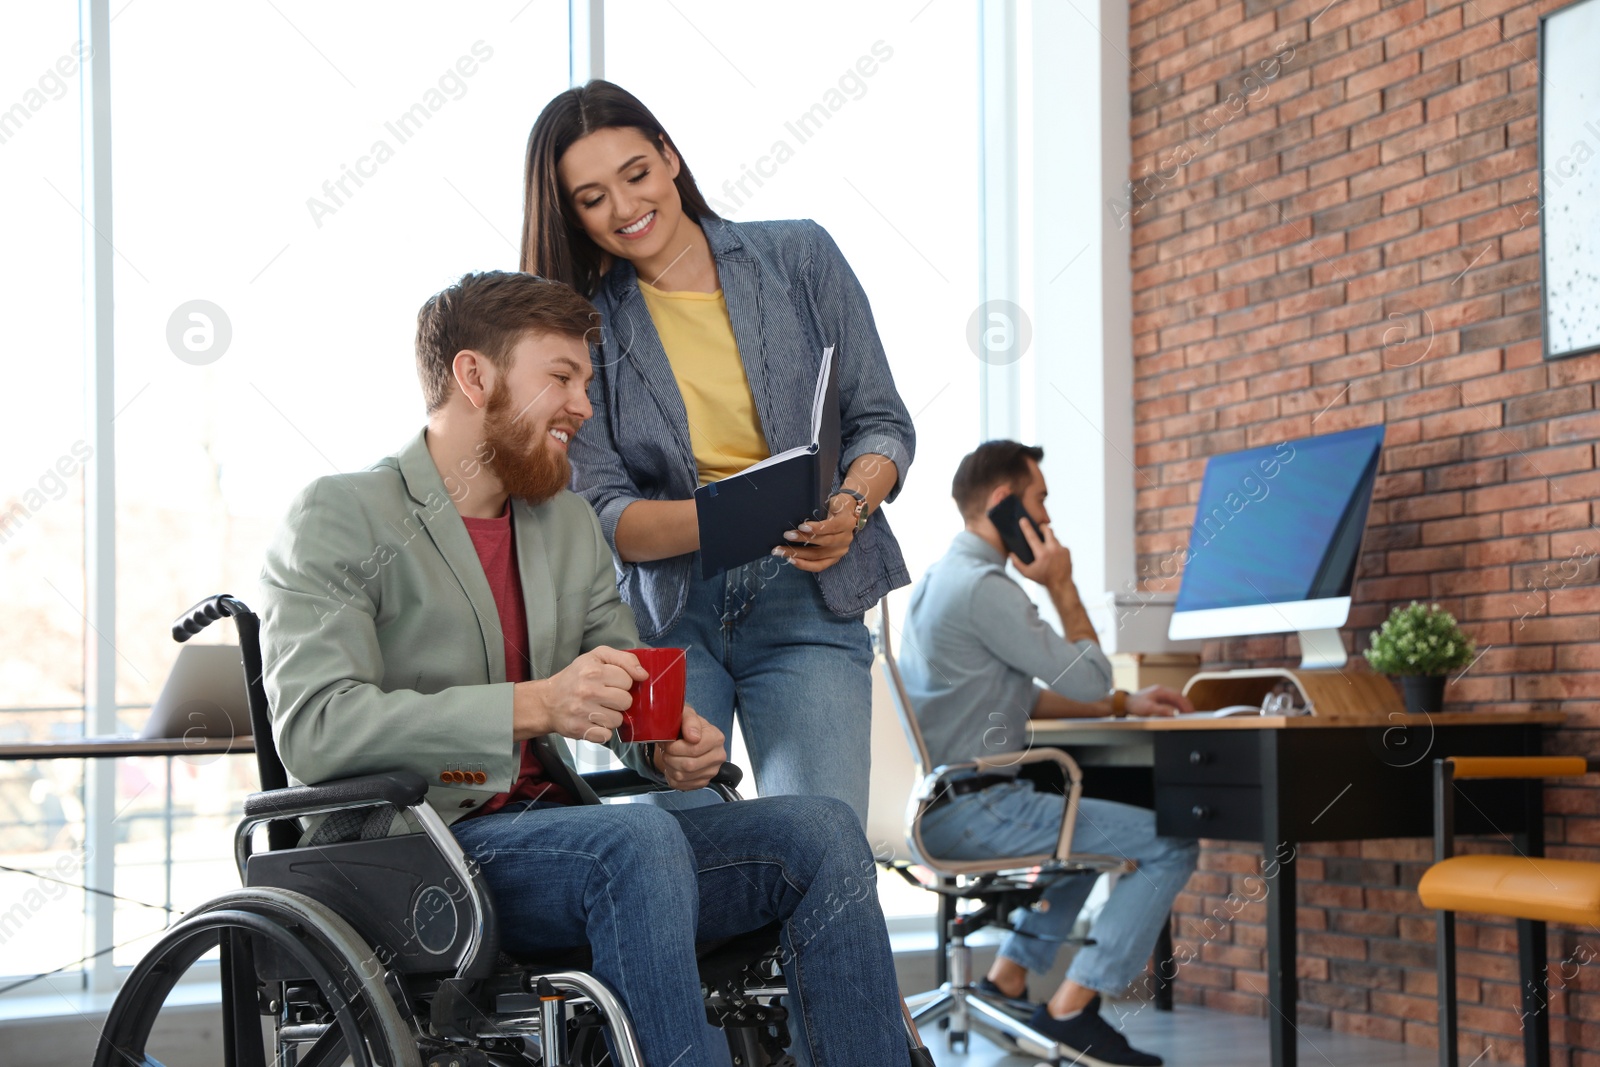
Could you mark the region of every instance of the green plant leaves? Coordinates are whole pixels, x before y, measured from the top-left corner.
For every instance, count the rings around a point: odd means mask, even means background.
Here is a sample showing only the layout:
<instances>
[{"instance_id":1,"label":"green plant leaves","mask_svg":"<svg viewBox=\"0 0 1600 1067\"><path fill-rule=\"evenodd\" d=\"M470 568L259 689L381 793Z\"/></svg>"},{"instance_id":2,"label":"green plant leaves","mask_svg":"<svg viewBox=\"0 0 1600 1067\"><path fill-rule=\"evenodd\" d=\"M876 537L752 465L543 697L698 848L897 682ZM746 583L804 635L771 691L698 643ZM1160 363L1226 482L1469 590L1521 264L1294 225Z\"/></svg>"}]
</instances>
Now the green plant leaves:
<instances>
[{"instance_id":1,"label":"green plant leaves","mask_svg":"<svg viewBox=\"0 0 1600 1067\"><path fill-rule=\"evenodd\" d=\"M1476 652L1474 643L1459 628L1454 617L1436 605L1426 606L1414 601L1408 607L1396 607L1382 626L1371 634L1371 647L1363 653L1375 671L1392 675L1432 675L1445 674L1472 662Z\"/></svg>"}]
</instances>

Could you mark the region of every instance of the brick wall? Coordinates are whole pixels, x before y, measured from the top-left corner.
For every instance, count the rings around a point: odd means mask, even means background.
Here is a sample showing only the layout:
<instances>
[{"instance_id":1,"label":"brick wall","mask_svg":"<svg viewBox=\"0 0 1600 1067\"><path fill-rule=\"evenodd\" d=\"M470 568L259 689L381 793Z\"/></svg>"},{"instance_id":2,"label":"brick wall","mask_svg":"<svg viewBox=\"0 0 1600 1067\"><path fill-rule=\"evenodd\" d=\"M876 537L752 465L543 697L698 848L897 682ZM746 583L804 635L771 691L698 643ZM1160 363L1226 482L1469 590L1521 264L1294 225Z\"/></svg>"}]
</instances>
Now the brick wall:
<instances>
[{"instance_id":1,"label":"brick wall","mask_svg":"<svg viewBox=\"0 0 1600 1067\"><path fill-rule=\"evenodd\" d=\"M1451 709L1560 709L1570 717L1549 748L1597 754L1600 716L1600 537L1594 530L1597 355L1550 363L1541 358L1537 176L1537 19L1560 3L1507 0L1134 0L1130 21L1133 169L1128 199L1108 207L1132 226L1139 561L1147 588L1168 588L1187 535L1206 455L1382 422L1388 435L1347 637L1358 650L1392 607L1418 598L1444 604L1487 652L1447 693ZM1427 854L1423 841L1382 841L1301 850L1301 1022L1422 1044L1436 1044L1431 922L1413 892ZM1214 841L1180 905L1180 940L1199 955L1178 983L1182 999L1232 1011L1264 1014L1264 907L1248 899L1258 852ZM1461 1013L1467 1062L1492 1044L1487 1062L1521 1062L1514 934L1510 924L1462 922ZM1551 960L1567 960L1553 997L1556 1063L1600 1064L1600 1016L1600 931L1551 930ZM1600 789L1560 788L1549 791L1551 854L1600 860ZM1209 644L1207 665L1236 666L1293 662L1294 638L1266 637Z\"/></svg>"}]
</instances>

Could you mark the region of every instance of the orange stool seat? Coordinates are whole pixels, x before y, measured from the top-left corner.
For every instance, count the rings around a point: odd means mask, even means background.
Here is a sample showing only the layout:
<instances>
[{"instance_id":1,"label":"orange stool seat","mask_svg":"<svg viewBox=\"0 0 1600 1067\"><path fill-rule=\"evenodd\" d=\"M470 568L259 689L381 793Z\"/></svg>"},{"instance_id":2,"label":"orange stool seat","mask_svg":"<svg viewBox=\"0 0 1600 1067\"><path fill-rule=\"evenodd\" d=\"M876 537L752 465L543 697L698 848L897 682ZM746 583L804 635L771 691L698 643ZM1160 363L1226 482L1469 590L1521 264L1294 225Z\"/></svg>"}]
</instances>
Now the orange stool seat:
<instances>
[{"instance_id":1,"label":"orange stool seat","mask_svg":"<svg viewBox=\"0 0 1600 1067\"><path fill-rule=\"evenodd\" d=\"M1584 925L1600 923L1600 864L1548 858L1494 855L1464 855L1446 859L1427 869L1417 888L1424 906L1434 910L1475 912L1550 922Z\"/></svg>"}]
</instances>

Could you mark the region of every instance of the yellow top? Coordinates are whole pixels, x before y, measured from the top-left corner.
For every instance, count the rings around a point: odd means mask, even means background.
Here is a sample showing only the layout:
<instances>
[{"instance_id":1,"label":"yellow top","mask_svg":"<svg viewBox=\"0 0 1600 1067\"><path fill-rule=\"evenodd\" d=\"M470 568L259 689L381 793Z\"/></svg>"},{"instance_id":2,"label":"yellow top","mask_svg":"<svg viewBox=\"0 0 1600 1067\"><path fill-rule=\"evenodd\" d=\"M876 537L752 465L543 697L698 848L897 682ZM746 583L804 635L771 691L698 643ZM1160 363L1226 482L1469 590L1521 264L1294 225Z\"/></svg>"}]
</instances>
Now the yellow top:
<instances>
[{"instance_id":1,"label":"yellow top","mask_svg":"<svg viewBox=\"0 0 1600 1067\"><path fill-rule=\"evenodd\" d=\"M737 473L770 456L748 380L738 350L723 292L661 291L640 280L639 286L679 387L686 410L699 481L702 485Z\"/></svg>"}]
</instances>

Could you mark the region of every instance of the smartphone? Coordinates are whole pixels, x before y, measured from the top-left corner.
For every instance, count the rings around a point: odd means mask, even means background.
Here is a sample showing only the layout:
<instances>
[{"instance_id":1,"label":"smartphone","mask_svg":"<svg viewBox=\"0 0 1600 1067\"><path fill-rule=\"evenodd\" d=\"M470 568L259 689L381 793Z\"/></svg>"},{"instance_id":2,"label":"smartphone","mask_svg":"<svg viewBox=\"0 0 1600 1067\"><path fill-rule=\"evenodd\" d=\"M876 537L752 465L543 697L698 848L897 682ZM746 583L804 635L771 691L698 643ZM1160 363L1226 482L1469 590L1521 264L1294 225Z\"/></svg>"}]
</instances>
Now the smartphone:
<instances>
[{"instance_id":1,"label":"smartphone","mask_svg":"<svg viewBox=\"0 0 1600 1067\"><path fill-rule=\"evenodd\" d=\"M1021 529L1021 521L1027 521L1039 539L1043 539L1037 525L1027 513L1019 496L1013 494L1004 498L987 513L999 533L1003 543L1009 552L1014 553L1023 564L1031 564L1035 557Z\"/></svg>"}]
</instances>

